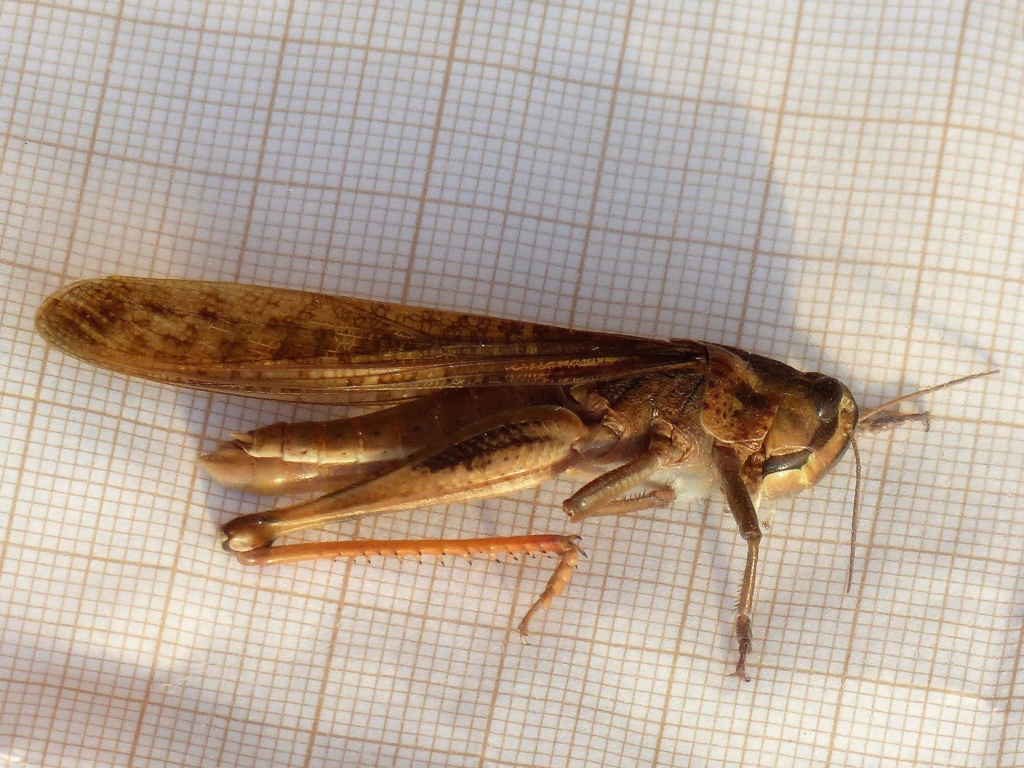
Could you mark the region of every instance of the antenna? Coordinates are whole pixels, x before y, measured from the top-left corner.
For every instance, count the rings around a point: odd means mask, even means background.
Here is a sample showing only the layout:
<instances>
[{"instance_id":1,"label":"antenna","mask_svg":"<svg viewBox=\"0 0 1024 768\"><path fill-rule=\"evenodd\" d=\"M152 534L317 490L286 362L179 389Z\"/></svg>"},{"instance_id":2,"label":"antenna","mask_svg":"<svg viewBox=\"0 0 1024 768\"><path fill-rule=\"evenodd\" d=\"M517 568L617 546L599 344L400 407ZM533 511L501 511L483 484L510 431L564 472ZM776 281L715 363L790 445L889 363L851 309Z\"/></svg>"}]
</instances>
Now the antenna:
<instances>
[{"instance_id":1,"label":"antenna","mask_svg":"<svg viewBox=\"0 0 1024 768\"><path fill-rule=\"evenodd\" d=\"M857 525L860 513L861 495L860 491L862 468L860 454L856 439L857 433L878 431L891 429L912 421L924 422L926 430L930 427L929 411L906 413L894 412L893 407L901 403L932 393L977 379L999 373L999 370L991 370L962 377L937 385L919 390L890 400L870 410L860 418L851 440L855 463L855 483L851 532L850 555L847 584L847 594L851 591L854 571Z\"/></svg>"}]
</instances>

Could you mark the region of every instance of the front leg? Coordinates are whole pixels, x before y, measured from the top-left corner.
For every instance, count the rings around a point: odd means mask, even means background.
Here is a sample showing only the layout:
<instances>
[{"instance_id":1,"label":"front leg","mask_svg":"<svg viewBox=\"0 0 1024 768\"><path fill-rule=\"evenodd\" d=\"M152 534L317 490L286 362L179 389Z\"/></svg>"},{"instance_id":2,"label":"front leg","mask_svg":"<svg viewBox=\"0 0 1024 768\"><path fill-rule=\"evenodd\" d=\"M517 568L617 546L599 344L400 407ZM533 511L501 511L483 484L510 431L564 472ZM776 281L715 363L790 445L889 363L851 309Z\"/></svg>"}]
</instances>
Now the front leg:
<instances>
[{"instance_id":1,"label":"front leg","mask_svg":"<svg viewBox=\"0 0 1024 768\"><path fill-rule=\"evenodd\" d=\"M659 469L679 461L682 453L679 448L664 438L654 437L646 452L624 464L599 476L579 490L563 503L563 509L574 523L596 516L621 515L670 504L676 497L674 490L666 486L632 497L626 496L630 491L646 482Z\"/></svg>"},{"instance_id":2,"label":"front leg","mask_svg":"<svg viewBox=\"0 0 1024 768\"><path fill-rule=\"evenodd\" d=\"M752 633L751 624L761 532L756 509L742 478L740 460L734 450L724 445L715 445L712 454L721 479L723 490L742 537L747 543L747 556L739 598L736 621L736 631L739 647L739 658L734 675L746 681L750 679L745 670L746 659L751 647Z\"/></svg>"}]
</instances>

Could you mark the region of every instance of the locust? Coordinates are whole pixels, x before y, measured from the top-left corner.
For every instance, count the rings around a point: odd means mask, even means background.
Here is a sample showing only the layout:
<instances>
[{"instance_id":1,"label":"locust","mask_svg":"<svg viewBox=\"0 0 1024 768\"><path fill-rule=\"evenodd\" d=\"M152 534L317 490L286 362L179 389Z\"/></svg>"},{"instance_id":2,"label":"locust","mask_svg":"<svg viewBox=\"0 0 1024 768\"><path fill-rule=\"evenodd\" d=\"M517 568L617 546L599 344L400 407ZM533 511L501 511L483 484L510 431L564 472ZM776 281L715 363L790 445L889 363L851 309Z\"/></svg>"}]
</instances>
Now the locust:
<instances>
[{"instance_id":1,"label":"locust","mask_svg":"<svg viewBox=\"0 0 1024 768\"><path fill-rule=\"evenodd\" d=\"M211 478L230 489L285 496L321 494L308 500L237 517L222 527L223 547L247 565L378 555L557 555L552 576L517 628L525 638L534 615L565 590L582 554L579 536L552 534L406 541L364 540L278 542L301 529L379 514L509 494L570 472L586 480L562 505L570 521L639 512L721 489L747 549L734 626L739 655L734 675L746 680L760 542L759 504L810 488L829 473L861 432L927 417L897 411L899 402L986 374L978 374L895 399L860 417L852 392L838 379L728 346L688 340L654 340L295 290L219 282L106 277L79 281L48 297L37 314L37 331L55 347L81 360L124 374L202 390L306 402L370 406L373 410L333 421L278 423L234 435L199 461Z\"/></svg>"}]
</instances>

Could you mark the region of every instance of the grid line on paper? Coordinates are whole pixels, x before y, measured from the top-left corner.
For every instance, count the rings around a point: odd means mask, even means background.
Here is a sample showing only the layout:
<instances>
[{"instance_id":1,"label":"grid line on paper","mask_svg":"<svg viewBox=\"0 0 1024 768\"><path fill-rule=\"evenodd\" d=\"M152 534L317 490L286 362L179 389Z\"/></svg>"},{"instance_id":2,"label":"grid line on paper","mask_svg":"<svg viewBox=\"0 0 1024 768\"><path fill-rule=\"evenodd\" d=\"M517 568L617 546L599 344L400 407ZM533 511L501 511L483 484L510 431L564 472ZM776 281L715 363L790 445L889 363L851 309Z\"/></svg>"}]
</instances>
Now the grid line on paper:
<instances>
[{"instance_id":1,"label":"grid line on paper","mask_svg":"<svg viewBox=\"0 0 1024 768\"><path fill-rule=\"evenodd\" d=\"M803 110L792 106L782 113L784 118L790 118L854 122L865 127L882 126L905 129L906 121L891 117L859 114L854 116L842 113L827 113ZM915 120L913 124L916 129L948 129L980 134L1018 144L1024 138L1020 133L1004 128L981 128L968 121L958 121L951 118L945 121L933 120ZM8 130L3 134L14 140L28 141L43 148L76 150L75 144L35 137L22 131ZM131 159L143 166L179 172L185 166L141 155ZM115 160L124 159L124 154L108 149L90 148L87 153L95 158ZM698 103L702 106L726 109L736 106L733 102L701 99ZM595 87L588 80L566 77L556 77L552 80L580 86ZM227 180L252 180L252 174L241 174L224 171L216 174ZM621 95L645 96L649 94L641 89L623 86L615 91ZM516 72L528 78L537 74L529 70L503 67L502 72ZM476 60L456 57L450 61L468 66L480 65ZM375 194L398 197L403 196L397 193L374 189ZM346 46L346 50L363 50ZM413 199L419 200L422 195L414 195ZM383 52L367 48L367 52ZM599 86L603 90L612 90L606 86ZM323 188L316 185L305 185L314 188ZM189 158L181 158L184 163ZM434 200L428 196L427 201Z\"/></svg>"},{"instance_id":2,"label":"grid line on paper","mask_svg":"<svg viewBox=\"0 0 1024 768\"><path fill-rule=\"evenodd\" d=\"M135 724L129 754L129 764L135 763L139 758L138 752L142 743L144 730L154 707L162 713L166 705L165 701L154 705L153 698L153 691L157 681L155 675L149 675L139 702L138 718ZM167 569L168 596L183 572L180 566L188 522L188 515L183 517L173 545L172 563ZM171 601L166 598L162 606L158 632L154 640L154 657L158 657L162 647L168 643L166 636L171 606ZM186 509L193 508L196 491L197 468L195 466L183 501ZM204 432L206 425L206 417L204 417ZM209 413L210 409L206 407L205 412Z\"/></svg>"},{"instance_id":3,"label":"grid line on paper","mask_svg":"<svg viewBox=\"0 0 1024 768\"><path fill-rule=\"evenodd\" d=\"M568 322L571 327L575 321L583 282L591 240L593 236L600 190L602 186L605 167L608 157L608 149L613 123L621 96L620 88L630 29L634 14L634 0L630 0L627 7L625 23L622 33L622 43L617 55L615 72L602 133L601 149L593 183L593 190L587 213L581 249L581 256L574 288L570 299L568 315Z\"/></svg>"},{"instance_id":4,"label":"grid line on paper","mask_svg":"<svg viewBox=\"0 0 1024 768\"><path fill-rule=\"evenodd\" d=\"M961 21L960 36L954 56L953 72L949 80L950 84L945 107L945 119L941 125L941 134L932 181L921 249L917 268L914 272L914 281L910 306L911 321L907 325L905 344L910 345L914 317L918 306L931 232L949 129L949 120L957 79L957 73L962 53L969 8L969 3L964 9ZM842 701L848 688L847 677L851 660L848 653L844 659L843 672L840 682L840 706L836 708L832 723L833 733L833 744L838 731ZM888 441L883 456L879 485L879 493L884 495L890 473L893 441ZM862 545L866 557L870 557L875 545L877 519L873 519L869 533ZM862 608L863 589L858 588L851 625L851 633L856 632ZM901 389L907 379L908 361L904 359L898 380ZM854 638L851 634L847 648L852 646ZM833 755L833 746L829 752L829 760Z\"/></svg>"},{"instance_id":5,"label":"grid line on paper","mask_svg":"<svg viewBox=\"0 0 1024 768\"><path fill-rule=\"evenodd\" d=\"M1006 758L1017 759L1017 753L1007 753L1007 747L1015 738L1019 744L1020 733L1020 717L1019 712L1015 723L1013 715L1015 706L1019 710L1024 700L1020 692L1024 684L1024 622L1020 622L1012 655L1012 664L1007 676L1005 705L999 735L996 759L998 765L1003 765ZM993 434L999 427L1017 430L1024 428L1021 423L978 420L977 425L989 427ZM1024 207L1018 206L1014 211L1011 232L1018 233L1016 240L1020 240L1019 234L1024 230ZM1024 200L1024 175L1019 175L1016 193L1016 200ZM1006 297L1007 287L1011 281L1004 280L999 283L1000 297ZM1007 302L1000 301L999 306L1005 306ZM1013 728L1017 728L1018 732L1013 734Z\"/></svg>"},{"instance_id":6,"label":"grid line on paper","mask_svg":"<svg viewBox=\"0 0 1024 768\"><path fill-rule=\"evenodd\" d=\"M451 33L451 39L447 57L443 60L444 68L436 112L431 131L430 145L428 153L423 182L418 200L415 221L413 228L405 277L401 294L402 302L407 304L411 290L413 273L423 229L427 194L431 184L435 159L445 111L448 105L448 95L454 63L454 54L458 47L459 35L465 8L465 0L459 0Z\"/></svg>"},{"instance_id":7,"label":"grid line on paper","mask_svg":"<svg viewBox=\"0 0 1024 768\"><path fill-rule=\"evenodd\" d=\"M739 305L739 317L737 323L737 343L743 347L753 287L753 275L756 271L764 235L765 224L769 209L774 176L785 117L789 114L789 93L793 72L795 46L800 33L803 14L803 3L798 8L793 24L792 37L787 43L789 49L786 70L779 99L780 106L772 132L769 152L767 177L763 186L764 190L760 201L756 231L751 249L750 264L751 276L745 280Z\"/></svg>"},{"instance_id":8,"label":"grid line on paper","mask_svg":"<svg viewBox=\"0 0 1024 768\"><path fill-rule=\"evenodd\" d=\"M928 210L918 265L914 273L914 282L910 306L911 320L915 315L920 294L927 250L931 235L931 229L946 143L950 115L956 83L956 73L962 53L964 34L968 17L969 3L964 9L961 21L960 36L955 54L953 75L949 78L950 84L944 112L945 118L941 125L941 137L931 187ZM839 683L839 693L831 724L831 736L827 758L830 763L834 756L841 715L850 685L849 679L851 656L848 651L844 656L842 671ZM847 639L847 650L853 647L862 609L864 573L857 589L850 627L851 634ZM883 454L881 473L879 480L879 493L884 494L889 475L893 441L888 441ZM869 557L874 548L877 519L873 519L866 541L862 540L861 547L865 557ZM905 358L898 380L901 390L907 379L907 362ZM904 343L910 345L913 322L908 322Z\"/></svg>"},{"instance_id":9,"label":"grid line on paper","mask_svg":"<svg viewBox=\"0 0 1024 768\"><path fill-rule=\"evenodd\" d=\"M679 245L710 246L722 245L721 242L699 238L682 238L676 234L642 233L641 238L655 242L662 241ZM975 277L976 271L965 267L944 264L929 267L929 273L961 277ZM566 220L553 217L542 216L527 212L517 212L515 217L551 224L569 224ZM809 252L799 254L801 263L826 265L834 263L830 257ZM632 229L595 225L590 230L595 233L620 235L637 234ZM1001 278L1001 285L1024 285L1024 275L1007 274ZM859 258L857 264L867 267L872 266L883 267L889 265L885 259ZM375 197L409 200L421 200L400 193L374 192ZM55 268L39 267L39 273L58 278L65 278L67 273ZM473 206L478 210L509 216L509 210L484 206ZM792 253L762 248L758 252L767 256L792 256ZM438 204L446 202L444 198L425 197L426 204ZM169 169L174 167L168 164L139 161L143 164ZM944 420L959 421L958 417L948 414L943 416ZM343 192L363 192L359 189L342 187ZM228 175L217 174L222 178L233 178ZM251 177L239 176L235 179L247 179ZM315 189L328 189L319 185ZM1000 421L994 423L1000 425L1007 423ZM104 153L93 153L98 157Z\"/></svg>"},{"instance_id":10,"label":"grid line on paper","mask_svg":"<svg viewBox=\"0 0 1024 768\"><path fill-rule=\"evenodd\" d=\"M260 195L261 185L263 181L263 171L274 118L276 113L278 92L283 65L287 50L286 42L295 8L294 0L289 1L281 37L270 38L272 43L277 44L276 63L268 97L268 105L264 122L261 139L254 166L252 178L254 182L248 202L247 214L244 218L244 225L241 237L241 248L236 271L234 277L236 282L241 279L243 261L241 256L248 250L251 236L251 228L256 218L256 205Z\"/></svg>"}]
</instances>

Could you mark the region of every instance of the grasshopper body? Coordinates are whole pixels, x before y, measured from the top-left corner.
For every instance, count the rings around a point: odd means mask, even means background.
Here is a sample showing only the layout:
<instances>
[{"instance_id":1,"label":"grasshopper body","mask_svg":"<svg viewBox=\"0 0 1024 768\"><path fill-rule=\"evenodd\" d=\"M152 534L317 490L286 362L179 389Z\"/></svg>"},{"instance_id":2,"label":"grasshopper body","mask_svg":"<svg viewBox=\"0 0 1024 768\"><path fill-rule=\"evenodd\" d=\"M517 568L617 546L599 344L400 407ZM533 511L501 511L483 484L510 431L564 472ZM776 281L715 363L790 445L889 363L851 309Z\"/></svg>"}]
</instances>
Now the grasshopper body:
<instances>
[{"instance_id":1,"label":"grasshopper body","mask_svg":"<svg viewBox=\"0 0 1024 768\"><path fill-rule=\"evenodd\" d=\"M748 548L735 627L740 651L735 675L746 677L760 533L757 502L798 492L822 479L847 450L858 424L858 407L846 386L825 374L800 372L783 363L728 347L693 341L657 341L289 290L221 283L111 277L78 282L49 297L38 314L37 329L53 345L79 358L119 372L194 388L301 401L376 405L380 410L338 421L276 424L237 435L200 460L211 477L229 487L265 493L320 492L315 499L237 518L224 525L225 547L245 563L264 564L302 559L377 554L556 554L561 559L546 589L519 626L525 636L532 615L565 588L580 555L577 537L549 535L430 541L354 541L278 544L278 539L295 530L338 520L502 494L529 487L572 469L592 478L562 505L572 521L671 504L681 485L721 489Z\"/></svg>"}]
</instances>

